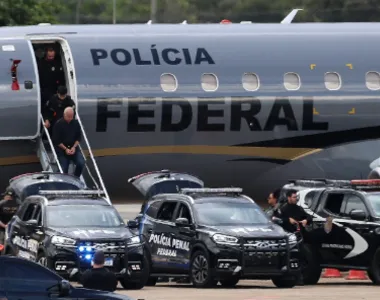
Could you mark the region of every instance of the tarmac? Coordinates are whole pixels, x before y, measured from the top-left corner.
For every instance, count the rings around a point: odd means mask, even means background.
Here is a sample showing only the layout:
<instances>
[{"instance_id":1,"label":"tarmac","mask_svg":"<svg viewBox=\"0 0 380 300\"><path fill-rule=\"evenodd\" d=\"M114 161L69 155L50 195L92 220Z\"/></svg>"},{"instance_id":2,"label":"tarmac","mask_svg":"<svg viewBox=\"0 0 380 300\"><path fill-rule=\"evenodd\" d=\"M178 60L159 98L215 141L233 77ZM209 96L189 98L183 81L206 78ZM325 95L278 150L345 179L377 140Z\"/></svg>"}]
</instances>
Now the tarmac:
<instances>
[{"instance_id":1,"label":"tarmac","mask_svg":"<svg viewBox=\"0 0 380 300\"><path fill-rule=\"evenodd\" d=\"M347 300L351 299L356 300L375 300L379 300L379 287L373 285L370 280L353 281L342 278L336 279L321 279L317 285L311 286L298 286L291 289L279 289L275 287L271 281L241 280L235 288L224 288L219 285L215 288L211 289L195 289L191 284L160 283L153 287L145 287L140 290L129 290L118 289L116 293L130 296L133 299L156 300L192 300L196 299L201 300L275 300L304 300L314 299L323 300L330 300L339 298ZM115 206L125 221L132 219L137 215L141 208L141 204L128 204L122 205L116 204Z\"/></svg>"}]
</instances>

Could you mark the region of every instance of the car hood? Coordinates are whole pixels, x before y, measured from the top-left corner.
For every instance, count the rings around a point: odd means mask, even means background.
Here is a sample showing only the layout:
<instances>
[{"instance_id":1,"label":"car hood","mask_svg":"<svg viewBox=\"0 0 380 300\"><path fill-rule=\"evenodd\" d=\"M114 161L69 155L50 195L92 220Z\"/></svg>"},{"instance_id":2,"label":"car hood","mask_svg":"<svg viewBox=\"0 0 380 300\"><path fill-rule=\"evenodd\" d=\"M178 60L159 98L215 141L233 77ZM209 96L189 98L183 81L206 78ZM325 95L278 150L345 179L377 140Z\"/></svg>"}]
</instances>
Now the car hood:
<instances>
[{"instance_id":1,"label":"car hood","mask_svg":"<svg viewBox=\"0 0 380 300\"><path fill-rule=\"evenodd\" d=\"M124 227L106 228L99 228L95 227L93 228L51 228L53 234L61 235L72 238L78 240L85 240L92 239L90 240L105 239L121 239L128 238L133 236L129 229Z\"/></svg>"},{"instance_id":2,"label":"car hood","mask_svg":"<svg viewBox=\"0 0 380 300\"><path fill-rule=\"evenodd\" d=\"M129 297L129 296L111 292L97 290L82 288L73 288L71 292L70 298L99 299L108 299L113 300L111 299L120 300L134 300L133 298Z\"/></svg>"},{"instance_id":3,"label":"car hood","mask_svg":"<svg viewBox=\"0 0 380 300\"><path fill-rule=\"evenodd\" d=\"M199 229L209 231L210 234L217 233L235 236L235 237L239 237L272 238L282 238L287 236L287 233L283 229L283 228L277 225L273 224L262 224L260 225L244 225L238 226L240 225L226 226L200 226Z\"/></svg>"}]
</instances>

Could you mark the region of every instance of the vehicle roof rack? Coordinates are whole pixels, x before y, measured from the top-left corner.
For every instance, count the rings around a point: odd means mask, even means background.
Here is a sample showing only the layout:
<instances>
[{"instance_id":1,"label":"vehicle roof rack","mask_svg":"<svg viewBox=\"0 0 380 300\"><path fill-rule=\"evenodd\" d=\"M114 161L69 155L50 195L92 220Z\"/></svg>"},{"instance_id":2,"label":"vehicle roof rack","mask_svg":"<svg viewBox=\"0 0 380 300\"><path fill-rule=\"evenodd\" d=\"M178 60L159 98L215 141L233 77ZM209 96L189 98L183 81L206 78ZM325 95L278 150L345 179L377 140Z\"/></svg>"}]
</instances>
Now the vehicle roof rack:
<instances>
[{"instance_id":1,"label":"vehicle roof rack","mask_svg":"<svg viewBox=\"0 0 380 300\"><path fill-rule=\"evenodd\" d=\"M235 187L231 187L229 188L182 188L180 191L181 193L186 194L195 194L193 193L202 194L241 194L243 190L242 188L237 188L239 187L233 188Z\"/></svg>"},{"instance_id":2,"label":"vehicle roof rack","mask_svg":"<svg viewBox=\"0 0 380 300\"><path fill-rule=\"evenodd\" d=\"M297 179L289 180L289 182L295 185L309 187L322 187L326 186L343 187L347 187L351 186L351 182L348 180L338 180L332 179L318 178L315 178L311 179Z\"/></svg>"},{"instance_id":3,"label":"vehicle roof rack","mask_svg":"<svg viewBox=\"0 0 380 300\"><path fill-rule=\"evenodd\" d=\"M41 195L49 197L55 197L72 196L76 196L91 197L95 198L98 197L105 196L105 192L101 190L40 190L38 195Z\"/></svg>"}]
</instances>

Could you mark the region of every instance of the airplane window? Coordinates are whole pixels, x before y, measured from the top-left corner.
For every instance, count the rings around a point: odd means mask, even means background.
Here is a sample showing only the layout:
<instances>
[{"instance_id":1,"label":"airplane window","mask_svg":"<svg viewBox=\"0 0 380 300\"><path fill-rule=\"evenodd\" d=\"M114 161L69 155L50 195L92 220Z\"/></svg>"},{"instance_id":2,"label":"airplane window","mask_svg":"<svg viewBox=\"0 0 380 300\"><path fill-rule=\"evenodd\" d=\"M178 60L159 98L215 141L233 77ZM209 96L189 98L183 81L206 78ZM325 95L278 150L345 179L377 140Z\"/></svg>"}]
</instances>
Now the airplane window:
<instances>
[{"instance_id":1,"label":"airplane window","mask_svg":"<svg viewBox=\"0 0 380 300\"><path fill-rule=\"evenodd\" d=\"M243 88L247 91L255 91L259 89L260 83L259 78L256 74L252 73L244 73L242 77L242 82Z\"/></svg>"},{"instance_id":2,"label":"airplane window","mask_svg":"<svg viewBox=\"0 0 380 300\"><path fill-rule=\"evenodd\" d=\"M203 74L201 79L201 83L203 90L209 92L213 92L217 90L219 84L216 75L210 73L208 74Z\"/></svg>"},{"instance_id":3,"label":"airplane window","mask_svg":"<svg viewBox=\"0 0 380 300\"><path fill-rule=\"evenodd\" d=\"M172 92L176 91L178 87L178 83L177 79L173 74L165 73L161 75L160 80L161 87L163 91L168 92Z\"/></svg>"},{"instance_id":4,"label":"airplane window","mask_svg":"<svg viewBox=\"0 0 380 300\"><path fill-rule=\"evenodd\" d=\"M341 87L342 83L341 78L339 74L335 72L329 72L325 73L324 82L325 80L325 87L329 90L339 90Z\"/></svg>"},{"instance_id":5,"label":"airplane window","mask_svg":"<svg viewBox=\"0 0 380 300\"><path fill-rule=\"evenodd\" d=\"M284 75L284 87L288 90L296 90L300 89L301 85L301 81L300 77L297 73L289 72Z\"/></svg>"},{"instance_id":6,"label":"airplane window","mask_svg":"<svg viewBox=\"0 0 380 300\"><path fill-rule=\"evenodd\" d=\"M380 88L380 73L372 71L366 73L366 85L368 89L373 90L379 90Z\"/></svg>"}]
</instances>

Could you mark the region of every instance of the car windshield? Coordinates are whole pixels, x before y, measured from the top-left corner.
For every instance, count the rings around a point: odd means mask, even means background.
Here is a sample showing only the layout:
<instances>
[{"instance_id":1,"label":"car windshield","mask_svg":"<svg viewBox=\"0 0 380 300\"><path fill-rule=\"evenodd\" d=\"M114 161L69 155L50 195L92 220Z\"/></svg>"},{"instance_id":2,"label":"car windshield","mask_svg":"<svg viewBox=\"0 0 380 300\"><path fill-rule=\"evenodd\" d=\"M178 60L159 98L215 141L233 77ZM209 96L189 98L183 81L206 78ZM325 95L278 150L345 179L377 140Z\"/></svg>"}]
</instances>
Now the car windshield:
<instances>
[{"instance_id":1,"label":"car windshield","mask_svg":"<svg viewBox=\"0 0 380 300\"><path fill-rule=\"evenodd\" d=\"M211 202L203 203L199 203L194 205L195 209L195 213L198 223L204 225L216 226L243 225L262 224L266 224L270 222L264 212L256 204L252 203L237 203L232 201L230 202L217 202L213 201Z\"/></svg>"},{"instance_id":2,"label":"car windshield","mask_svg":"<svg viewBox=\"0 0 380 300\"><path fill-rule=\"evenodd\" d=\"M124 223L120 216L114 208L100 205L66 205L62 206L48 206L46 214L47 220L47 226L52 227L115 227L124 226Z\"/></svg>"},{"instance_id":3,"label":"car windshield","mask_svg":"<svg viewBox=\"0 0 380 300\"><path fill-rule=\"evenodd\" d=\"M371 205L376 215L376 216L380 217L380 193L375 193L377 194L369 194L367 197L369 201L370 204L371 202Z\"/></svg>"}]
</instances>

